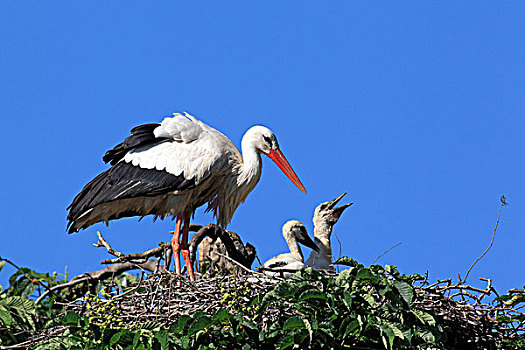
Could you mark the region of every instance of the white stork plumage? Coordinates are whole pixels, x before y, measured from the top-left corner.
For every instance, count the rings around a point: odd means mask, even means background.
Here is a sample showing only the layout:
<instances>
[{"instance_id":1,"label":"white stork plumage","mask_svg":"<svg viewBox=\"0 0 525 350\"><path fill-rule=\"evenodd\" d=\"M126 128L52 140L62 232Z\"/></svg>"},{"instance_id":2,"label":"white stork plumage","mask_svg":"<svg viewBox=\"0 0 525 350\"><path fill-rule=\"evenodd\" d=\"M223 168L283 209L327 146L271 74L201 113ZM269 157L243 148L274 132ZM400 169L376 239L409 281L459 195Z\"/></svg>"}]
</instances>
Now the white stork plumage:
<instances>
[{"instance_id":1,"label":"white stork plumage","mask_svg":"<svg viewBox=\"0 0 525 350\"><path fill-rule=\"evenodd\" d=\"M225 228L231 220L235 211L259 181L261 172L261 153L269 156L302 192L307 193L304 187L280 150L276 137L270 130L262 126L255 126L249 129L242 138L242 155L226 136L188 114L175 113L172 117L167 117L159 124L144 124L131 130L131 135L104 155L103 160L113 166L100 174L83 188L68 208L68 233L76 232L99 222L106 222L124 217L153 215L161 218L172 216L176 221L172 244L175 261L175 271L181 274L179 251L185 261L190 279L194 280L193 267L189 260L188 237L190 218L197 208L208 203L207 211L213 211L219 225Z\"/></svg>"},{"instance_id":2,"label":"white stork plumage","mask_svg":"<svg viewBox=\"0 0 525 350\"><path fill-rule=\"evenodd\" d=\"M269 259L263 264L263 268L275 270L286 270L288 271L281 272L265 271L264 273L271 276L277 276L282 275L283 278L290 278L294 273L287 270L291 270L298 271L306 267L301 249L299 243L303 244L315 251L319 252L319 248L309 236L305 227L302 223L296 220L290 220L283 225L282 229L282 233L289 247L290 253L284 253Z\"/></svg>"}]
</instances>

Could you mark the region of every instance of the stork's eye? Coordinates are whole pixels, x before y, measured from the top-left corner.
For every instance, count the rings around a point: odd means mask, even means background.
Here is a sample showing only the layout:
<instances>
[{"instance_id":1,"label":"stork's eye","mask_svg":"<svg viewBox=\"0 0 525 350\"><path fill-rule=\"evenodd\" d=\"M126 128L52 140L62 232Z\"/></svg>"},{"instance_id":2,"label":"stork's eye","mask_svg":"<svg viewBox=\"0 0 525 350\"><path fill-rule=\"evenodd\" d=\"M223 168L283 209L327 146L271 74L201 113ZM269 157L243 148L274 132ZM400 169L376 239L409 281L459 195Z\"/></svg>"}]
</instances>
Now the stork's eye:
<instances>
[{"instance_id":1,"label":"stork's eye","mask_svg":"<svg viewBox=\"0 0 525 350\"><path fill-rule=\"evenodd\" d=\"M270 145L272 144L271 139L271 138L267 136L263 136L264 141Z\"/></svg>"}]
</instances>

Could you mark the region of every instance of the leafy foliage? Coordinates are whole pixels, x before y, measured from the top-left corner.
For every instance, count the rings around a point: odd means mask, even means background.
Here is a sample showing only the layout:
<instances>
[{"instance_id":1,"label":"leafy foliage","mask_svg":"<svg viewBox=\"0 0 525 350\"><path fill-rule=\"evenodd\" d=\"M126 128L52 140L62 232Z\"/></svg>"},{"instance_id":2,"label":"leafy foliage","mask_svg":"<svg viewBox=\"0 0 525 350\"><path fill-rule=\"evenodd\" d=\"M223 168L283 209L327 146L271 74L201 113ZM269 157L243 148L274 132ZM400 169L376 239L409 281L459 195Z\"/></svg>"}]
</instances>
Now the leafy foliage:
<instances>
[{"instance_id":1,"label":"leafy foliage","mask_svg":"<svg viewBox=\"0 0 525 350\"><path fill-rule=\"evenodd\" d=\"M279 282L263 294L252 295L249 283L218 285L216 293L222 296L220 307L208 313L199 310L191 315L183 315L167 323L158 321L123 323L114 296L106 285L110 284L121 291L120 297L125 297L128 290L141 286L136 278L128 274L119 275L106 283L65 289L50 294L37 305L33 299L46 289L62 282L57 274L50 275L35 272L29 269L20 269L10 278L10 286L0 294L0 346L18 344L30 338L35 340L30 345L35 349L262 349L270 348L285 349L332 349L355 348L380 349L447 349L448 331L433 314L413 305L417 296L414 284L424 278L419 275L403 275L392 265L366 267L350 258L341 258L337 263L348 267L336 276L330 276L320 271L308 269L296 273L291 280ZM513 307L525 301L523 289L498 297L495 302ZM500 315L498 319L501 325L523 325L523 315L518 314ZM516 349L525 344L523 334L503 340L501 348ZM75 312L65 306L71 300L83 310Z\"/></svg>"},{"instance_id":2,"label":"leafy foliage","mask_svg":"<svg viewBox=\"0 0 525 350\"><path fill-rule=\"evenodd\" d=\"M434 318L423 310L412 308L410 304L415 292L411 284L413 277L401 276L393 267L383 268L377 264L368 268L352 262L353 267L342 271L337 278L328 277L318 271L309 269L296 273L293 279L279 284L261 300L261 312L273 302L279 307L284 307L289 304L298 316L283 317L274 321L267 330L263 329L264 336L278 343L283 350L295 344L299 344L301 348L305 347L335 349L346 347L358 347L396 349L425 347L438 344L443 337L442 328L436 325Z\"/></svg>"},{"instance_id":3,"label":"leafy foliage","mask_svg":"<svg viewBox=\"0 0 525 350\"><path fill-rule=\"evenodd\" d=\"M521 329L525 329L525 313L516 312L525 305L525 284L522 289L512 289L506 294L499 296L494 300L499 304L498 306L507 308L511 311L503 313L501 312L497 313L496 319L501 327L508 330ZM511 332L511 335L503 340L503 347L510 349L525 349L525 334L523 333L516 335L515 332Z\"/></svg>"}]
</instances>

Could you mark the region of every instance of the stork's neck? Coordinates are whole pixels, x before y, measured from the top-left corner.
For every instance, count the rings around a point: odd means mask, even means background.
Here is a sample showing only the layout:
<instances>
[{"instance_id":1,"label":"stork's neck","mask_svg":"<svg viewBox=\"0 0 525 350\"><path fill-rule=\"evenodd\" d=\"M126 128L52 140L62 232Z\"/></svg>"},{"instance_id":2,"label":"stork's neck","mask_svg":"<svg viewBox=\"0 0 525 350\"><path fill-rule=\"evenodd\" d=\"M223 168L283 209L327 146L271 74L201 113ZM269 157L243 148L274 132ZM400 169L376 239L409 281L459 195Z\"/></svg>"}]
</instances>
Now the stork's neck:
<instances>
[{"instance_id":1,"label":"stork's neck","mask_svg":"<svg viewBox=\"0 0 525 350\"><path fill-rule=\"evenodd\" d=\"M330 224L325 220L316 216L314 216L314 235L316 243L320 249L319 255L328 256L331 258L331 236L333 229L333 225Z\"/></svg>"},{"instance_id":2,"label":"stork's neck","mask_svg":"<svg viewBox=\"0 0 525 350\"><path fill-rule=\"evenodd\" d=\"M302 251L295 237L291 237L287 238L285 237L286 240L288 244L291 254L292 254L296 257L301 259L301 260L305 259L303 257Z\"/></svg>"},{"instance_id":3,"label":"stork's neck","mask_svg":"<svg viewBox=\"0 0 525 350\"><path fill-rule=\"evenodd\" d=\"M245 185L251 185L255 186L259 179L261 174L262 164L261 157L254 144L252 137L247 133L243 138L241 144L243 162L240 166L237 184L240 186Z\"/></svg>"}]
</instances>

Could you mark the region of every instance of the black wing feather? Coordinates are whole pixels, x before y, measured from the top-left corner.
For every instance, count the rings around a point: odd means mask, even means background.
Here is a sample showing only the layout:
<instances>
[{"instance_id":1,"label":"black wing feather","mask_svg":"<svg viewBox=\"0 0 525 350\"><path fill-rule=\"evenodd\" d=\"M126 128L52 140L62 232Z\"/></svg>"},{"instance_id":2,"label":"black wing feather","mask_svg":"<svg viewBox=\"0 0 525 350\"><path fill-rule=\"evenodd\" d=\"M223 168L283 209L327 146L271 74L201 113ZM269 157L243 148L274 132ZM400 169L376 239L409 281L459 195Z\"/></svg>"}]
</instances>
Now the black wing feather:
<instances>
[{"instance_id":1,"label":"black wing feather","mask_svg":"<svg viewBox=\"0 0 525 350\"><path fill-rule=\"evenodd\" d=\"M68 229L70 233L79 230L75 225L75 221L88 210L101 204L123 199L155 196L171 192L188 190L197 186L194 178L188 179L182 175L176 176L163 170L146 169L121 161L128 152L139 147L157 144L161 142L167 142L167 138L156 138L153 132L160 124L146 124L135 127L131 131L132 135L106 153L103 158L104 162L109 163L113 166L88 183L76 197L68 208ZM132 216L153 214L130 211L108 218L114 219L126 216Z\"/></svg>"},{"instance_id":2,"label":"black wing feather","mask_svg":"<svg viewBox=\"0 0 525 350\"><path fill-rule=\"evenodd\" d=\"M131 150L139 147L158 142L161 138L156 138L153 132L160 124L156 123L154 124L147 124L141 125L136 127L131 130L132 135L128 137L121 143L117 145L112 149L106 152L102 160L106 163L110 162L111 165L115 165L119 161Z\"/></svg>"},{"instance_id":3,"label":"black wing feather","mask_svg":"<svg viewBox=\"0 0 525 350\"><path fill-rule=\"evenodd\" d=\"M144 169L125 162L119 162L113 167L99 175L85 186L81 192L77 195L69 207L68 224L69 232L75 232L74 223L80 216L88 210L101 204L119 200L140 197L150 197L164 194L175 191L181 191L188 190L195 187L196 183L195 179L187 179L182 175L176 176L165 171L161 171L154 169ZM130 213L125 216L147 215L151 213Z\"/></svg>"},{"instance_id":4,"label":"black wing feather","mask_svg":"<svg viewBox=\"0 0 525 350\"><path fill-rule=\"evenodd\" d=\"M276 262L272 263L266 267L270 268L276 268L283 267L287 265L287 262L283 261L278 261Z\"/></svg>"}]
</instances>

